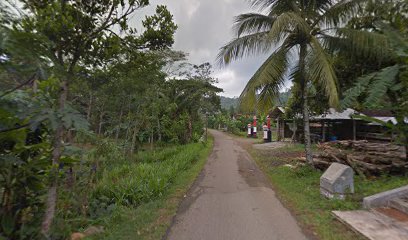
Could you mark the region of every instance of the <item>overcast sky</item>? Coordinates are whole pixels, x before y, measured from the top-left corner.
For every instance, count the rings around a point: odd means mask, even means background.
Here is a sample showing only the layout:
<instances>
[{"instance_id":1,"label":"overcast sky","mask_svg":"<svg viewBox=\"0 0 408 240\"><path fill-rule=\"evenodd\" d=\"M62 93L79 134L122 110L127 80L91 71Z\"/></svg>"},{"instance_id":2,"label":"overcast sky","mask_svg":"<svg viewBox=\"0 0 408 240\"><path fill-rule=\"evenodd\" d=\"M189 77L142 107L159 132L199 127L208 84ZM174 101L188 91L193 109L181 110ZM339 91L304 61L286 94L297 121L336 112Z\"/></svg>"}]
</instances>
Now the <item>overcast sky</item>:
<instances>
[{"instance_id":1,"label":"overcast sky","mask_svg":"<svg viewBox=\"0 0 408 240\"><path fill-rule=\"evenodd\" d=\"M246 58L227 67L221 69L215 64L215 60L220 48L233 38L232 27L234 16L252 11L247 0L151 0L151 5L143 10L143 14L153 15L156 5L163 4L167 6L170 12L174 15L174 19L178 26L178 29L176 33L174 49L183 51L189 54L189 62L196 64L200 64L206 62L210 62L214 67L214 75L219 81L218 86L224 89L224 93L222 95L230 97L239 96L246 83L266 58L266 56L259 56L250 58Z\"/></svg>"}]
</instances>

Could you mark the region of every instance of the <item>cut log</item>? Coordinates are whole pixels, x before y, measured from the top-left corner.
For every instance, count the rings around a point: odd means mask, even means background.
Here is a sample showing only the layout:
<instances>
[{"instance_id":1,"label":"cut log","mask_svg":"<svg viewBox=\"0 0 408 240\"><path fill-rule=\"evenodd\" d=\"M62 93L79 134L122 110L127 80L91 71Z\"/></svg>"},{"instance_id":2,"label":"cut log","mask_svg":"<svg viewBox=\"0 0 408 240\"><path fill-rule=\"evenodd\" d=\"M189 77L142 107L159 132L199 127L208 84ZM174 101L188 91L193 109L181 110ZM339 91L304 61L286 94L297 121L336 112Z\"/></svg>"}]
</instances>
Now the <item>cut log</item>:
<instances>
[{"instance_id":1,"label":"cut log","mask_svg":"<svg viewBox=\"0 0 408 240\"><path fill-rule=\"evenodd\" d=\"M314 164L318 169L327 168L331 163L336 162L351 166L358 174L373 175L395 172L403 172L408 170L408 163L405 161L406 157L405 149L401 146L390 143L380 143L364 141L358 141L346 140L344 141L338 141L319 144L318 147L321 152L313 157L315 158Z\"/></svg>"},{"instance_id":2,"label":"cut log","mask_svg":"<svg viewBox=\"0 0 408 240\"><path fill-rule=\"evenodd\" d=\"M314 158L313 161L313 166L318 169L323 170L327 169L332 163L332 162L327 161L323 159Z\"/></svg>"}]
</instances>

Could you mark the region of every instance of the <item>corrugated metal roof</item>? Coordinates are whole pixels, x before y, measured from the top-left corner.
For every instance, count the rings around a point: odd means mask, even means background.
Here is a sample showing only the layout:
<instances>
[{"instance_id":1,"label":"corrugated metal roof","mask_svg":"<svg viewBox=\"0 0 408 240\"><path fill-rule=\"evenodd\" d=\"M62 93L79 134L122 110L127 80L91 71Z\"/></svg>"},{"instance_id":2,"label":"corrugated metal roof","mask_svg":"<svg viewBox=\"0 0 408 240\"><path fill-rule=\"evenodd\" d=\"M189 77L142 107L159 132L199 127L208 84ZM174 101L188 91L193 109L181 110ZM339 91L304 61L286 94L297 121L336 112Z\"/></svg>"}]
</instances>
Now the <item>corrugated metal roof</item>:
<instances>
[{"instance_id":1,"label":"corrugated metal roof","mask_svg":"<svg viewBox=\"0 0 408 240\"><path fill-rule=\"evenodd\" d=\"M394 125L396 125L398 122L395 117L372 117L374 118L387 123L390 122ZM376 122L370 122L369 125L379 125L379 126L383 124L381 124Z\"/></svg>"},{"instance_id":2,"label":"corrugated metal roof","mask_svg":"<svg viewBox=\"0 0 408 240\"><path fill-rule=\"evenodd\" d=\"M349 120L353 119L351 115L359 115L366 116L366 115L355 110L350 108L348 108L343 111L339 112L335 109L333 108L329 108L327 112L323 114L315 116L312 115L310 118L312 120ZM397 122L396 118L394 117L372 116L372 117L380 120L386 122L390 122L395 125ZM285 114L285 109L282 107L275 107L275 108L272 112L271 117L277 117L281 114ZM408 117L403 120L407 123L408 123ZM372 124L376 124L380 125L377 123L369 123ZM299 115L299 118L301 118L301 115Z\"/></svg>"},{"instance_id":3,"label":"corrugated metal roof","mask_svg":"<svg viewBox=\"0 0 408 240\"><path fill-rule=\"evenodd\" d=\"M358 114L360 113L355 110L350 108L348 108L341 112L336 111L334 108L329 108L328 112L324 114L316 116L312 116L311 119L316 120L348 120L352 119L351 115Z\"/></svg>"},{"instance_id":4,"label":"corrugated metal roof","mask_svg":"<svg viewBox=\"0 0 408 240\"><path fill-rule=\"evenodd\" d=\"M279 117L284 114L285 114L285 109L282 107L276 107L270 112L269 116L274 119Z\"/></svg>"}]
</instances>

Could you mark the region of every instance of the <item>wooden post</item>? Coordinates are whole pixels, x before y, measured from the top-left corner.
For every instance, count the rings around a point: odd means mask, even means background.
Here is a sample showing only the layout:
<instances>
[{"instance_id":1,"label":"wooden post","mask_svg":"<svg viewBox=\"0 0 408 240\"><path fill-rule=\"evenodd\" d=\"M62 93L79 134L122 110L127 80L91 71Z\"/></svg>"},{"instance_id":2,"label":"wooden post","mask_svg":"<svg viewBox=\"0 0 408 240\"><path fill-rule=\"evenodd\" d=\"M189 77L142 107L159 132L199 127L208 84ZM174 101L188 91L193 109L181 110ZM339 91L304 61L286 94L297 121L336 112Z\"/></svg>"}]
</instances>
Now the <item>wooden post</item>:
<instances>
[{"instance_id":1,"label":"wooden post","mask_svg":"<svg viewBox=\"0 0 408 240\"><path fill-rule=\"evenodd\" d=\"M352 120L353 126L353 140L356 141L356 123L355 119Z\"/></svg>"},{"instance_id":2,"label":"wooden post","mask_svg":"<svg viewBox=\"0 0 408 240\"><path fill-rule=\"evenodd\" d=\"M322 141L325 142L326 142L326 133L325 122L323 119L321 125L322 123Z\"/></svg>"}]
</instances>

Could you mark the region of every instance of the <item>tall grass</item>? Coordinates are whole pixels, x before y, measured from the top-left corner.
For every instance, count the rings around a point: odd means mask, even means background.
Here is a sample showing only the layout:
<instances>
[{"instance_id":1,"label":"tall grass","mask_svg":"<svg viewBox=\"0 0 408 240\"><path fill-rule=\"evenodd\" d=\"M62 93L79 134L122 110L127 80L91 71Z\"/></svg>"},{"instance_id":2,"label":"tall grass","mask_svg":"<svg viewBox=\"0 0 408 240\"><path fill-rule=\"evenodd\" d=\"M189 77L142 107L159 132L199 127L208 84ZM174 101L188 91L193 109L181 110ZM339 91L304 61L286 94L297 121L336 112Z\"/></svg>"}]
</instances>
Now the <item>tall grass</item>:
<instances>
[{"instance_id":1,"label":"tall grass","mask_svg":"<svg viewBox=\"0 0 408 240\"><path fill-rule=\"evenodd\" d=\"M198 158L201 151L205 146L201 143L188 144L188 145L165 148L158 151L152 151L142 152L135 158L139 161L131 161L127 164L116 166L110 170L103 173L101 178L96 185L93 194L93 198L104 201L108 204L114 204L138 206L142 203L157 199L163 195L179 173L188 169Z\"/></svg>"},{"instance_id":2,"label":"tall grass","mask_svg":"<svg viewBox=\"0 0 408 240\"><path fill-rule=\"evenodd\" d=\"M119 205L106 214L97 219L97 224L105 226L105 233L93 236L89 239L98 240L114 240L118 239L129 240L139 239L140 240L151 240L162 239L171 223L173 217L176 213L180 202L182 200L185 193L189 188L200 172L206 161L206 160L212 149L213 143L212 137L209 136L208 142L205 146L201 144L193 144L182 146L173 146L151 151L140 152L134 160L144 164L149 163L168 162L167 166L171 166L170 161L177 156L194 157L198 155L198 159L191 159L192 164L189 165L186 170L179 171L160 197L154 196L152 201L147 201L137 206L130 205L128 206ZM188 154L180 154L185 151Z\"/></svg>"},{"instance_id":3,"label":"tall grass","mask_svg":"<svg viewBox=\"0 0 408 240\"><path fill-rule=\"evenodd\" d=\"M142 150L132 157L128 156L123 146L108 139L100 139L93 137L89 143L84 143L80 146L88 149L78 164L73 167L72 185L68 185L64 182L64 187L59 188L59 199L57 209L57 216L54 222L53 239L66 239L72 233L93 225L103 225L107 227L111 224L110 219L115 216L119 218L126 217L121 208L133 213L143 205L149 206L154 202L163 202L168 196L169 191L176 185L179 177L197 167L198 160L207 157L211 147L211 140L206 146L202 143L193 143L185 145L171 145L161 146L152 150ZM121 231L128 231L121 228Z\"/></svg>"}]
</instances>

